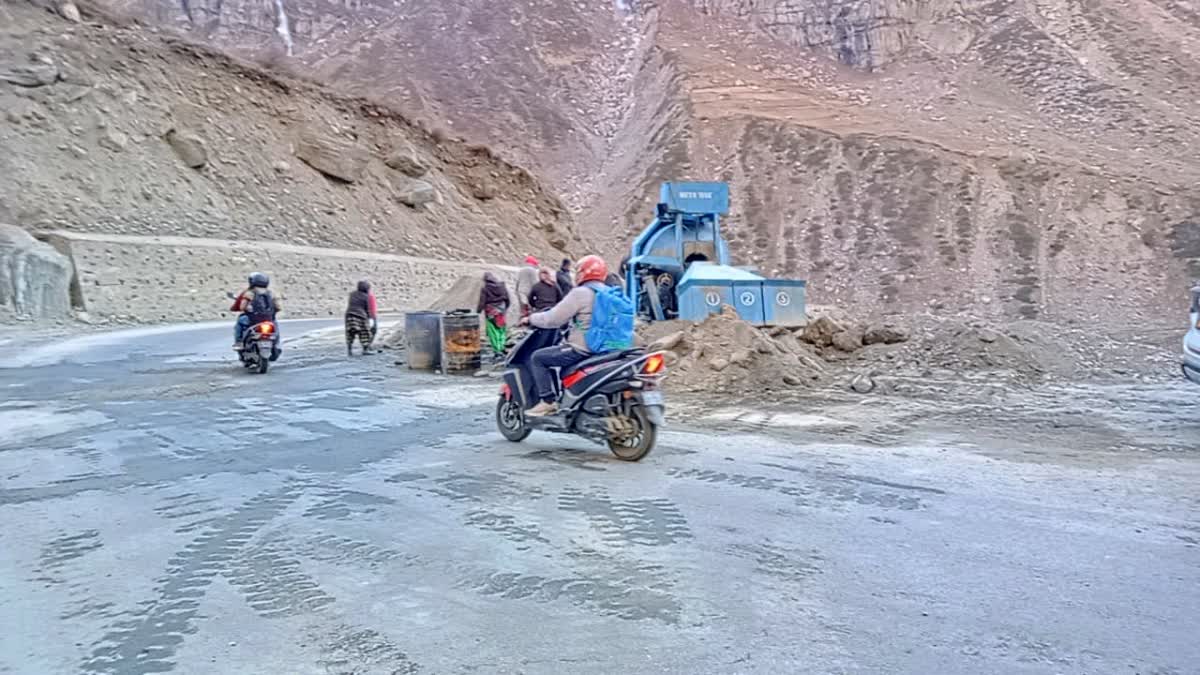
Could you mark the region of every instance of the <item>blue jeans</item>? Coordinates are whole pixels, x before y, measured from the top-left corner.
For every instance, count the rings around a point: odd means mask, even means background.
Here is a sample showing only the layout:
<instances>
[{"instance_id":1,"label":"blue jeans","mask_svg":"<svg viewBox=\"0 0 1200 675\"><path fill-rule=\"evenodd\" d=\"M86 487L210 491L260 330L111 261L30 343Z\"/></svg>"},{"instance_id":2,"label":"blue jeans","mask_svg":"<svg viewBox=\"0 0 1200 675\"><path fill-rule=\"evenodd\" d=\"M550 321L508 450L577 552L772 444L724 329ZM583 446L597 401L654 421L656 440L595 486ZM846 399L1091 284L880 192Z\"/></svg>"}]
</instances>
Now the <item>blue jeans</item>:
<instances>
[{"instance_id":1,"label":"blue jeans","mask_svg":"<svg viewBox=\"0 0 1200 675\"><path fill-rule=\"evenodd\" d=\"M554 387L550 369L555 366L564 370L592 356L579 351L566 344L561 344L540 349L534 352L531 358L531 373L534 380L539 397L542 401L551 402L555 397Z\"/></svg>"},{"instance_id":2,"label":"blue jeans","mask_svg":"<svg viewBox=\"0 0 1200 675\"><path fill-rule=\"evenodd\" d=\"M235 337L235 343L240 344L242 340L245 330L249 327L250 323L249 316L241 313L235 323L234 335Z\"/></svg>"}]
</instances>

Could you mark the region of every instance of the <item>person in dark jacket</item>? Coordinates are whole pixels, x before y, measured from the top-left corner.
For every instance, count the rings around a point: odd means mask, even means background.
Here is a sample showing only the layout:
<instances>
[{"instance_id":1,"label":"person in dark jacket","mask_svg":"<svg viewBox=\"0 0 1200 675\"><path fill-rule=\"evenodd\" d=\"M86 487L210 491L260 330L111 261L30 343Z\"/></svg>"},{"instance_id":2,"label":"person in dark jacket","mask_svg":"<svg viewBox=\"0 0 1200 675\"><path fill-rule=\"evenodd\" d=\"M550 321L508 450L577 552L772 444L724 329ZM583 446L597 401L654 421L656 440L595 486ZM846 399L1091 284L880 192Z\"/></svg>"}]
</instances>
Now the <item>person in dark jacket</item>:
<instances>
[{"instance_id":1,"label":"person in dark jacket","mask_svg":"<svg viewBox=\"0 0 1200 675\"><path fill-rule=\"evenodd\" d=\"M542 268L539 272L539 281L534 285L530 294L529 302L534 312L546 311L556 305L564 296L556 282L554 273L548 268Z\"/></svg>"},{"instance_id":2,"label":"person in dark jacket","mask_svg":"<svg viewBox=\"0 0 1200 675\"><path fill-rule=\"evenodd\" d=\"M377 328L377 309L375 297L371 290L371 284L364 280L358 282L356 290L350 294L345 315L345 331L348 355L353 357L353 344L356 338L361 342L363 355L370 354L369 348Z\"/></svg>"},{"instance_id":3,"label":"person in dark jacket","mask_svg":"<svg viewBox=\"0 0 1200 675\"><path fill-rule=\"evenodd\" d=\"M493 273L488 272L483 275L484 280L477 308L477 312L484 314L485 318L485 326L488 342L494 354L498 357L503 354L507 343L507 336L506 315L511 303L509 293L504 283L497 278Z\"/></svg>"},{"instance_id":4,"label":"person in dark jacket","mask_svg":"<svg viewBox=\"0 0 1200 675\"><path fill-rule=\"evenodd\" d=\"M572 263L570 259L563 259L559 270L556 276L556 283L563 297L574 287L571 269Z\"/></svg>"}]
</instances>

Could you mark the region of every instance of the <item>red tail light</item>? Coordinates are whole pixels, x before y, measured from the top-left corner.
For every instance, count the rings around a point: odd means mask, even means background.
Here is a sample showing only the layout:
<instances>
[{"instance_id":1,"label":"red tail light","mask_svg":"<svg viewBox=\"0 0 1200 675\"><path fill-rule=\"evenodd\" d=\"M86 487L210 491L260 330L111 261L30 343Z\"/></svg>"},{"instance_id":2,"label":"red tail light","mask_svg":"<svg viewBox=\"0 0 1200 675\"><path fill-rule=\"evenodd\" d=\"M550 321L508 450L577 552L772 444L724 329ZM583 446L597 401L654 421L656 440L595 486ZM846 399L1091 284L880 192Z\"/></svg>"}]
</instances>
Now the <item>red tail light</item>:
<instances>
[{"instance_id":1,"label":"red tail light","mask_svg":"<svg viewBox=\"0 0 1200 675\"><path fill-rule=\"evenodd\" d=\"M260 332L264 334L271 334L274 330L274 325L268 322L262 322L257 327Z\"/></svg>"},{"instance_id":2,"label":"red tail light","mask_svg":"<svg viewBox=\"0 0 1200 675\"><path fill-rule=\"evenodd\" d=\"M659 373L663 368L665 364L665 357L661 354L653 354L647 358L642 370L643 373L651 375Z\"/></svg>"}]
</instances>

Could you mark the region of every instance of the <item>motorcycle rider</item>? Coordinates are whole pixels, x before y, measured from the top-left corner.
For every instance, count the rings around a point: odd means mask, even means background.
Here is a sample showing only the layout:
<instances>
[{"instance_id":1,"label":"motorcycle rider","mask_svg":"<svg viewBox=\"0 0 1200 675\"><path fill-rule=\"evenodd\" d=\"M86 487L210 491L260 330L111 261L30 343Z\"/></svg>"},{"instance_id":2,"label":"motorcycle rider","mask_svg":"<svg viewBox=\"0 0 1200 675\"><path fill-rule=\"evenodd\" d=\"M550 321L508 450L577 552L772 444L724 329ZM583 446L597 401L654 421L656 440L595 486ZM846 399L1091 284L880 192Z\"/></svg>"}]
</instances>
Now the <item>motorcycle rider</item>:
<instances>
[{"instance_id":1,"label":"motorcycle rider","mask_svg":"<svg viewBox=\"0 0 1200 675\"><path fill-rule=\"evenodd\" d=\"M575 287L557 304L549 310L535 313L521 319L521 324L528 324L538 328L555 329L571 323L571 329L566 342L540 349L533 353L530 362L530 369L540 401L524 413L528 417L540 417L555 414L558 410L550 368L555 367L565 369L592 356L586 344L586 334L591 325L592 312L596 294L587 284L594 282L603 283L608 275L607 263L598 255L589 255L577 261Z\"/></svg>"},{"instance_id":2,"label":"motorcycle rider","mask_svg":"<svg viewBox=\"0 0 1200 675\"><path fill-rule=\"evenodd\" d=\"M278 326L274 315L281 309L278 300L268 288L270 283L269 275L259 272L254 272L248 276L248 287L234 299L229 311L240 313L235 324L235 334L234 349L240 351L245 330L251 325L251 312L256 296L266 295L270 302L270 318L258 317L259 320L270 320Z\"/></svg>"}]
</instances>

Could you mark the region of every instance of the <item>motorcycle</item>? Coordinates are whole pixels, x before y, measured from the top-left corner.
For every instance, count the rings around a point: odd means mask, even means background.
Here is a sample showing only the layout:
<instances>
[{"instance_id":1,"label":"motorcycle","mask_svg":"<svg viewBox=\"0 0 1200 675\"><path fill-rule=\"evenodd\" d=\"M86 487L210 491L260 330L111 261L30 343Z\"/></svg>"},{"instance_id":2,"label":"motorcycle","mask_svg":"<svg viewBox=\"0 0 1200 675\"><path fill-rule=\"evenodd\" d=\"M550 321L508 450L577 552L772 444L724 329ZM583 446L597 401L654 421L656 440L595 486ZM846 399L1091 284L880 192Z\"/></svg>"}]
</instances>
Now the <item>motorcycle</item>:
<instances>
[{"instance_id":1,"label":"motorcycle","mask_svg":"<svg viewBox=\"0 0 1200 675\"><path fill-rule=\"evenodd\" d=\"M260 374L265 374L268 370L270 364L278 359L281 353L277 324L272 321L262 321L249 325L243 332L241 343L241 349L237 350L239 360L244 368L255 370ZM230 298L236 297L231 293L227 293Z\"/></svg>"},{"instance_id":2,"label":"motorcycle","mask_svg":"<svg viewBox=\"0 0 1200 675\"><path fill-rule=\"evenodd\" d=\"M537 329L532 331L513 348L505 362L506 368L496 409L496 421L500 433L510 442L521 442L534 430L575 434L608 447L617 458L626 461L640 461L654 448L658 428L665 423L665 405L660 383L665 374L665 355L661 352L648 353L638 348L594 356L566 369L557 369L553 381L560 411L547 417L526 417L524 413L538 402L530 366L532 354L539 349L557 344L565 338L564 330Z\"/></svg>"}]
</instances>

